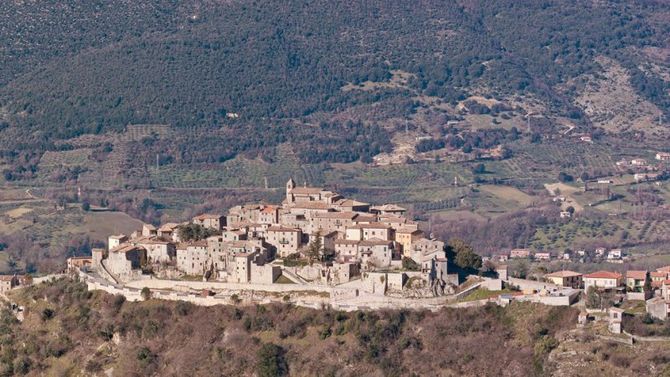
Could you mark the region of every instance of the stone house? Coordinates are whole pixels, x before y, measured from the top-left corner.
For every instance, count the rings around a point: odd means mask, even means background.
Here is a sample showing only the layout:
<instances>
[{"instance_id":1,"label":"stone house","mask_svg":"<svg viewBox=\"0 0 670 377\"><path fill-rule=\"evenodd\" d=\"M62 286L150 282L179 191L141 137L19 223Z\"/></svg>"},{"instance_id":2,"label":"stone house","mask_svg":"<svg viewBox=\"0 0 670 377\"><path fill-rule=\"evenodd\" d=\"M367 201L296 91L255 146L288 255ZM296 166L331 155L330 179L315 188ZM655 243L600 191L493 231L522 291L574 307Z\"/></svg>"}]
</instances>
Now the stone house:
<instances>
[{"instance_id":1,"label":"stone house","mask_svg":"<svg viewBox=\"0 0 670 377\"><path fill-rule=\"evenodd\" d=\"M411 257L411 253L414 242L415 242L423 238L423 234L420 230L406 227L401 227L395 231L395 241L400 245L402 252L403 257Z\"/></svg>"},{"instance_id":2,"label":"stone house","mask_svg":"<svg viewBox=\"0 0 670 377\"><path fill-rule=\"evenodd\" d=\"M112 235L108 237L108 250L111 250L117 248L122 244L128 241L128 237L125 235L122 234L118 235Z\"/></svg>"},{"instance_id":3,"label":"stone house","mask_svg":"<svg viewBox=\"0 0 670 377\"><path fill-rule=\"evenodd\" d=\"M224 227L226 219L224 216L212 214L202 214L193 218L192 222L203 227L213 229L219 231Z\"/></svg>"},{"instance_id":4,"label":"stone house","mask_svg":"<svg viewBox=\"0 0 670 377\"><path fill-rule=\"evenodd\" d=\"M445 243L438 240L423 238L413 243L412 249L409 257L415 261L416 263L421 264L425 259L430 258L434 256L442 258L446 256L444 251Z\"/></svg>"},{"instance_id":5,"label":"stone house","mask_svg":"<svg viewBox=\"0 0 670 377\"><path fill-rule=\"evenodd\" d=\"M147 262L151 264L170 263L176 256L176 248L175 244L171 242L153 239L146 239L144 240L140 240L137 244L145 249L147 254Z\"/></svg>"},{"instance_id":6,"label":"stone house","mask_svg":"<svg viewBox=\"0 0 670 377\"><path fill-rule=\"evenodd\" d=\"M246 240L247 238L247 232L246 230L238 229L233 229L229 230L224 230L221 234L222 242L228 242Z\"/></svg>"},{"instance_id":7,"label":"stone house","mask_svg":"<svg viewBox=\"0 0 670 377\"><path fill-rule=\"evenodd\" d=\"M265 205L267 206L263 206L262 210L259 212L258 223L263 224L271 225L275 225L279 224L279 207L277 206Z\"/></svg>"},{"instance_id":8,"label":"stone house","mask_svg":"<svg viewBox=\"0 0 670 377\"><path fill-rule=\"evenodd\" d=\"M249 222L254 223L258 221L263 206L256 204L250 204L246 205L243 205L232 207L229 211L226 217L226 226L237 227L240 223Z\"/></svg>"},{"instance_id":9,"label":"stone house","mask_svg":"<svg viewBox=\"0 0 670 377\"><path fill-rule=\"evenodd\" d=\"M320 229L324 232L330 232L335 231L344 233L347 227L350 227L354 225L354 219L359 215L353 212L319 212L313 214L310 219L311 225L314 230Z\"/></svg>"},{"instance_id":10,"label":"stone house","mask_svg":"<svg viewBox=\"0 0 670 377\"><path fill-rule=\"evenodd\" d=\"M358 245L360 241L356 240L340 239L336 239L334 242L335 251L338 256L346 256L358 258Z\"/></svg>"},{"instance_id":11,"label":"stone house","mask_svg":"<svg viewBox=\"0 0 670 377\"><path fill-rule=\"evenodd\" d=\"M358 225L362 230L363 240L383 240L385 241L392 240L394 233L391 227L386 224L378 223L372 223L368 224L364 224Z\"/></svg>"},{"instance_id":12,"label":"stone house","mask_svg":"<svg viewBox=\"0 0 670 377\"><path fill-rule=\"evenodd\" d=\"M667 272L659 271L653 271L649 273L651 274L650 275L652 287L657 288L661 288L662 285L664 281L668 279L669 275Z\"/></svg>"},{"instance_id":13,"label":"stone house","mask_svg":"<svg viewBox=\"0 0 670 377\"><path fill-rule=\"evenodd\" d=\"M360 276L360 263L352 260L342 260L334 262L329 272L330 272L329 279L331 283L336 284L340 284L345 283L351 281L355 277Z\"/></svg>"},{"instance_id":14,"label":"stone house","mask_svg":"<svg viewBox=\"0 0 670 377\"><path fill-rule=\"evenodd\" d=\"M236 283L247 283L251 282L251 266L253 259L257 252L246 252L244 253L239 253L234 255L235 267L234 275Z\"/></svg>"},{"instance_id":15,"label":"stone house","mask_svg":"<svg viewBox=\"0 0 670 377\"><path fill-rule=\"evenodd\" d=\"M572 271L566 270L562 270L548 274L544 276L545 280L557 285L577 289L581 287L582 283L582 274Z\"/></svg>"},{"instance_id":16,"label":"stone house","mask_svg":"<svg viewBox=\"0 0 670 377\"><path fill-rule=\"evenodd\" d=\"M195 241L197 242L183 243L178 245L176 249L177 261L177 269L187 275L195 276L202 275L209 269L208 246L207 241Z\"/></svg>"},{"instance_id":17,"label":"stone house","mask_svg":"<svg viewBox=\"0 0 670 377\"><path fill-rule=\"evenodd\" d=\"M67 270L73 272L83 268L88 268L93 266L93 261L92 257L88 256L81 256L79 257L73 257L67 258Z\"/></svg>"},{"instance_id":18,"label":"stone house","mask_svg":"<svg viewBox=\"0 0 670 377\"><path fill-rule=\"evenodd\" d=\"M329 205L342 198L339 194L320 188L303 186L305 187L297 187L295 182L291 177L286 184L286 196L285 203L291 205L289 204L308 202L321 202Z\"/></svg>"},{"instance_id":19,"label":"stone house","mask_svg":"<svg viewBox=\"0 0 670 377\"><path fill-rule=\"evenodd\" d=\"M413 221L409 221L405 218L396 216L388 215L379 215L377 221L377 222L388 225L392 229L395 231L401 228L411 229L418 230L418 223Z\"/></svg>"},{"instance_id":20,"label":"stone house","mask_svg":"<svg viewBox=\"0 0 670 377\"><path fill-rule=\"evenodd\" d=\"M394 204L385 204L380 206L374 206L370 208L370 213L375 213L381 215L392 215L396 216L401 217L405 215L407 210L404 208Z\"/></svg>"},{"instance_id":21,"label":"stone house","mask_svg":"<svg viewBox=\"0 0 670 377\"><path fill-rule=\"evenodd\" d=\"M609 331L615 334L621 334L623 329L624 314L624 310L619 308L612 307L608 309L608 327Z\"/></svg>"},{"instance_id":22,"label":"stone house","mask_svg":"<svg viewBox=\"0 0 670 377\"><path fill-rule=\"evenodd\" d=\"M647 313L654 318L664 321L670 318L670 300L667 300L662 297L655 297L646 301L645 305Z\"/></svg>"},{"instance_id":23,"label":"stone house","mask_svg":"<svg viewBox=\"0 0 670 377\"><path fill-rule=\"evenodd\" d=\"M142 237L153 237L157 236L157 229L154 225L150 224L143 224L142 231L141 230Z\"/></svg>"},{"instance_id":24,"label":"stone house","mask_svg":"<svg viewBox=\"0 0 670 377\"><path fill-rule=\"evenodd\" d=\"M390 267L393 254L393 241L377 239L372 239L368 240L363 240L358 243L359 250L359 254L362 260L362 264L366 267L370 265L380 268Z\"/></svg>"},{"instance_id":25,"label":"stone house","mask_svg":"<svg viewBox=\"0 0 670 377\"><path fill-rule=\"evenodd\" d=\"M276 265L272 265L267 263L263 264L257 264L253 259L250 264L250 274L249 278L251 283L258 284L273 284L276 280L281 274L281 267Z\"/></svg>"},{"instance_id":26,"label":"stone house","mask_svg":"<svg viewBox=\"0 0 670 377\"><path fill-rule=\"evenodd\" d=\"M529 258L530 256L530 250L526 249L512 249L510 252L509 258Z\"/></svg>"},{"instance_id":27,"label":"stone house","mask_svg":"<svg viewBox=\"0 0 670 377\"><path fill-rule=\"evenodd\" d=\"M159 227L157 231L157 236L164 239L171 240L174 242L180 242L178 232L178 228L181 224L173 223L166 223Z\"/></svg>"},{"instance_id":28,"label":"stone house","mask_svg":"<svg viewBox=\"0 0 670 377\"><path fill-rule=\"evenodd\" d=\"M106 261L106 266L108 271L115 276L123 280L132 278L136 276L138 272L147 261L146 251L143 247L130 244L123 244L109 251Z\"/></svg>"},{"instance_id":29,"label":"stone house","mask_svg":"<svg viewBox=\"0 0 670 377\"><path fill-rule=\"evenodd\" d=\"M370 204L350 199L341 199L333 202L332 207L340 211L364 212L368 212L370 208Z\"/></svg>"},{"instance_id":30,"label":"stone house","mask_svg":"<svg viewBox=\"0 0 670 377\"><path fill-rule=\"evenodd\" d=\"M339 233L335 231L331 231L333 232L325 233L321 232L321 238L322 250L327 250L333 252L335 251L335 243L336 241L339 237ZM315 237L313 236L315 235L310 236L310 242L311 242L311 238Z\"/></svg>"},{"instance_id":31,"label":"stone house","mask_svg":"<svg viewBox=\"0 0 670 377\"><path fill-rule=\"evenodd\" d=\"M286 228L279 226L274 226L269 228L268 227L266 242L275 247L279 256L283 258L298 251L302 244L302 232L300 229L290 228Z\"/></svg>"},{"instance_id":32,"label":"stone house","mask_svg":"<svg viewBox=\"0 0 670 377\"><path fill-rule=\"evenodd\" d=\"M583 275L584 287L585 291L592 287L599 289L614 289L623 286L623 277L620 273L616 272L604 271L599 271L589 274Z\"/></svg>"},{"instance_id":33,"label":"stone house","mask_svg":"<svg viewBox=\"0 0 670 377\"><path fill-rule=\"evenodd\" d=\"M547 261L551 260L551 253L547 252L537 252L533 254L533 259L539 261Z\"/></svg>"},{"instance_id":34,"label":"stone house","mask_svg":"<svg viewBox=\"0 0 670 377\"><path fill-rule=\"evenodd\" d=\"M19 283L18 279L16 275L0 275L0 293L5 293L9 291L15 287L19 285Z\"/></svg>"},{"instance_id":35,"label":"stone house","mask_svg":"<svg viewBox=\"0 0 670 377\"><path fill-rule=\"evenodd\" d=\"M279 222L281 227L305 229L307 231L310 227L310 220L307 219L304 214L299 214L293 213L289 211L281 211L279 215Z\"/></svg>"}]
</instances>

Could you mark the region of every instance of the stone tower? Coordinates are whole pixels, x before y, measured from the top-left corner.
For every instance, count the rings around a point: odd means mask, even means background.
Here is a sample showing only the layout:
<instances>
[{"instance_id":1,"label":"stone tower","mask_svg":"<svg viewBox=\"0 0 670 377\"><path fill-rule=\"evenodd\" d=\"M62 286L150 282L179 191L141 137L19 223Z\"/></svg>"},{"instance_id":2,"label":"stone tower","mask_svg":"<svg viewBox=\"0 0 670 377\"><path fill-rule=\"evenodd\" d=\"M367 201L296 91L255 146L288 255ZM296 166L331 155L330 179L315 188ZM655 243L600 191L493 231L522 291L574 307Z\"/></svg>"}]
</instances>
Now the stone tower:
<instances>
[{"instance_id":1,"label":"stone tower","mask_svg":"<svg viewBox=\"0 0 670 377\"><path fill-rule=\"evenodd\" d=\"M295 181L291 178L290 177L286 184L286 199L287 203L292 203L293 201L293 196L291 193L291 192L296 186L296 185Z\"/></svg>"}]
</instances>

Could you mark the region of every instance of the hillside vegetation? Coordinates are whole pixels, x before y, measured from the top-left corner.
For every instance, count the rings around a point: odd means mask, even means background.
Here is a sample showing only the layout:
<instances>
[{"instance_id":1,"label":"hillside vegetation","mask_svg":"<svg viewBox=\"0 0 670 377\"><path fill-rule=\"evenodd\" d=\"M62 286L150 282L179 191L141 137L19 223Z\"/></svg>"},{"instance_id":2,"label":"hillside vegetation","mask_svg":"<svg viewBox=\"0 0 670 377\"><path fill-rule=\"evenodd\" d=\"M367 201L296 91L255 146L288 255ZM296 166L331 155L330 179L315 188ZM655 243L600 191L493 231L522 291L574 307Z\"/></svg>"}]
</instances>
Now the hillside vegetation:
<instances>
[{"instance_id":1,"label":"hillside vegetation","mask_svg":"<svg viewBox=\"0 0 670 377\"><path fill-rule=\"evenodd\" d=\"M549 352L557 346L557 333L571 327L577 312L568 308L551 308L527 304L515 305L505 309L490 305L477 309L444 309L436 313L419 311L337 312L330 310L312 310L284 305L241 307L220 306L200 307L186 303L152 300L140 303L125 302L123 297L86 291L85 284L61 280L15 292L11 299L27 307L25 320L19 324L8 310L3 310L0 319L0 368L3 375L102 375L108 370L119 376L196 376L215 375L238 376L325 376L490 375L515 376L549 375L552 371L544 366Z\"/></svg>"},{"instance_id":2,"label":"hillside vegetation","mask_svg":"<svg viewBox=\"0 0 670 377\"><path fill-rule=\"evenodd\" d=\"M113 2L68 0L39 2L9 2L2 7L0 37L0 116L4 114L5 137L23 136L19 145L3 145L4 152L10 156L23 146L36 145L45 150L57 138L120 130L130 123L167 123L182 130L172 142L187 155L194 127L210 134L202 160L220 161L245 151L269 153L277 144L322 135L323 131L290 120L325 113L333 114L365 104L383 104L382 118L409 116L426 96L452 104L472 94L484 94L500 98L518 96L537 99L548 112L569 117L579 123L590 124L580 107L574 104L578 86L564 84L583 75L600 73L599 55L615 60L629 71L631 84L639 94L667 112L669 108L668 83L661 78L668 63L645 54L644 48L667 49L668 9L667 2L515 1L426 1L419 4L397 1L293 1L280 3L269 1L172 1L154 0L140 3L121 0ZM305 160L348 161L366 156L348 148L352 141L344 139L337 143L350 153L348 158L319 150L318 146L303 144L318 155ZM345 86L389 81L392 69L407 73L404 85L378 85L372 90L342 90ZM241 115L236 121L225 116L232 112Z\"/></svg>"}]
</instances>

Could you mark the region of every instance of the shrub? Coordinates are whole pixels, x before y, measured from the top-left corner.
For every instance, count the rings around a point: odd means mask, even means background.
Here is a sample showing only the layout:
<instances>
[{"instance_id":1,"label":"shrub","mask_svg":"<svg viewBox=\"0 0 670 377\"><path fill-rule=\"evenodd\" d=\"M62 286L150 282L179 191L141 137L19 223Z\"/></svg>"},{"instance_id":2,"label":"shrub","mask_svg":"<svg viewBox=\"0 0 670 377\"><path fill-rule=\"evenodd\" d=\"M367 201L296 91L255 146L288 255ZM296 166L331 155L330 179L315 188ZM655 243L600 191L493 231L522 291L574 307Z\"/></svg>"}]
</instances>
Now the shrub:
<instances>
[{"instance_id":1,"label":"shrub","mask_svg":"<svg viewBox=\"0 0 670 377\"><path fill-rule=\"evenodd\" d=\"M151 290L147 287L143 287L141 291L141 296L143 299L144 300L149 300L151 297Z\"/></svg>"},{"instance_id":2,"label":"shrub","mask_svg":"<svg viewBox=\"0 0 670 377\"><path fill-rule=\"evenodd\" d=\"M261 347L257 353L257 372L260 377L276 377L288 375L288 365L285 359L285 352L283 348L273 343L266 343Z\"/></svg>"},{"instance_id":3,"label":"shrub","mask_svg":"<svg viewBox=\"0 0 670 377\"><path fill-rule=\"evenodd\" d=\"M148 347L142 347L138 349L136 357L140 362L140 363L145 365L149 364L155 360L156 356Z\"/></svg>"},{"instance_id":4,"label":"shrub","mask_svg":"<svg viewBox=\"0 0 670 377\"><path fill-rule=\"evenodd\" d=\"M55 314L54 310L50 308L45 308L41 313L41 318L44 322L53 318Z\"/></svg>"}]
</instances>

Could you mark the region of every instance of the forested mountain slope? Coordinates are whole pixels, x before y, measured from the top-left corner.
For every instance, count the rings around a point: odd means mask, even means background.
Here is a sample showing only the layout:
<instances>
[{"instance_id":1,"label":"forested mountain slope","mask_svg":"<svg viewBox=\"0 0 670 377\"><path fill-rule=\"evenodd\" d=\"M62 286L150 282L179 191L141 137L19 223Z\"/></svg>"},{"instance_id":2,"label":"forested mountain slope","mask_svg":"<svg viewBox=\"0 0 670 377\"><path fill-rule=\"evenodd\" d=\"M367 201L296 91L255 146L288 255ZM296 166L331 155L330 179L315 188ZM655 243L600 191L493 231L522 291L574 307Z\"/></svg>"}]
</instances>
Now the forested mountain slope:
<instances>
[{"instance_id":1,"label":"forested mountain slope","mask_svg":"<svg viewBox=\"0 0 670 377\"><path fill-rule=\"evenodd\" d=\"M233 131L214 137L232 145L218 154L222 160L243 151L268 149L290 137L314 133L284 122L322 112L335 114L356 105L370 103L394 103L387 116L406 116L415 110L418 96L432 96L452 103L471 94L536 98L551 112L588 124L589 120L574 102L575 88L565 84L577 77L602 70L595 58L602 56L615 60L629 71L632 85L638 93L668 113L669 108L668 81L663 79L667 63L670 6L664 1L517 1L513 0L404 2L400 1L162 1L44 1L7 1L0 11L0 110L6 135L19 136L24 143L46 149L54 139L121 129L128 123L159 123L182 127L224 128ZM348 83L387 82L393 70L409 73L407 84L381 86L376 90L342 90ZM240 119L234 122L225 117L228 112L239 113Z\"/></svg>"}]
</instances>

